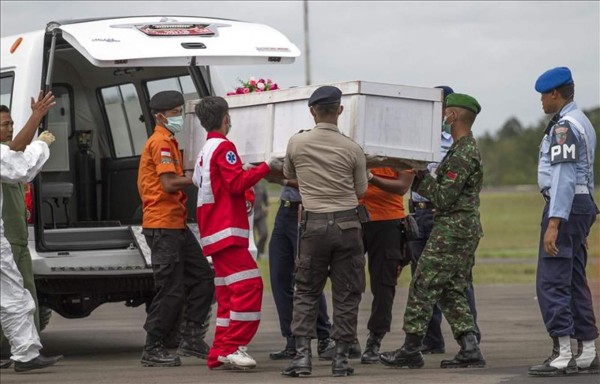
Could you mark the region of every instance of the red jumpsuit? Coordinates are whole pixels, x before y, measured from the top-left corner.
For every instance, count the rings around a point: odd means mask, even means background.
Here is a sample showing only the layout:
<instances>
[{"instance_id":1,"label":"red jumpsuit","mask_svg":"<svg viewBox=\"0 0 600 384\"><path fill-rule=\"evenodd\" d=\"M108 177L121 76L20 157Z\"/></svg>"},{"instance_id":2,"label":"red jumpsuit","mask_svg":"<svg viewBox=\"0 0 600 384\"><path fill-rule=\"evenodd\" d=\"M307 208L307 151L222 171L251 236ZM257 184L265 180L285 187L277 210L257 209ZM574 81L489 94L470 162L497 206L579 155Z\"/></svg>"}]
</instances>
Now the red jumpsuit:
<instances>
[{"instance_id":1,"label":"red jumpsuit","mask_svg":"<svg viewBox=\"0 0 600 384\"><path fill-rule=\"evenodd\" d=\"M215 132L210 132L196 162L193 179L198 188L197 219L204 256L212 256L215 275L216 297L218 306L214 341L208 357L208 368L219 367L218 356L226 356L236 351L239 346L247 346L258 329L261 311L263 284L258 267L248 250L249 224L245 202L245 192L269 173L269 166L265 163L245 171L234 144L223 135Z\"/></svg>"}]
</instances>

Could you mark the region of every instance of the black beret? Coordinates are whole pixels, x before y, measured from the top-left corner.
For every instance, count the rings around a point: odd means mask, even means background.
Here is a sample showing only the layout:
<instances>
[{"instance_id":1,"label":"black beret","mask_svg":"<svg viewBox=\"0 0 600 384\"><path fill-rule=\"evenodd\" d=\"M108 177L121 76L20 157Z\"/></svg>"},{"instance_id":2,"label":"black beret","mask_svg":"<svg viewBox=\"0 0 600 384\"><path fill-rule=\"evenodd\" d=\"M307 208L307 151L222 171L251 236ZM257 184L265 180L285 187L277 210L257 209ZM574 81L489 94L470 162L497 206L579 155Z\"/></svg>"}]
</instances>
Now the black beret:
<instances>
[{"instance_id":1,"label":"black beret","mask_svg":"<svg viewBox=\"0 0 600 384\"><path fill-rule=\"evenodd\" d=\"M342 94L341 90L336 87L332 86L322 86L315 90L308 100L308 106L316 105L329 104L335 104L340 103Z\"/></svg>"},{"instance_id":2,"label":"black beret","mask_svg":"<svg viewBox=\"0 0 600 384\"><path fill-rule=\"evenodd\" d=\"M159 111L167 111L182 105L185 103L183 95L179 91L170 90L168 91L162 91L154 95L151 99L149 105L152 110Z\"/></svg>"}]
</instances>

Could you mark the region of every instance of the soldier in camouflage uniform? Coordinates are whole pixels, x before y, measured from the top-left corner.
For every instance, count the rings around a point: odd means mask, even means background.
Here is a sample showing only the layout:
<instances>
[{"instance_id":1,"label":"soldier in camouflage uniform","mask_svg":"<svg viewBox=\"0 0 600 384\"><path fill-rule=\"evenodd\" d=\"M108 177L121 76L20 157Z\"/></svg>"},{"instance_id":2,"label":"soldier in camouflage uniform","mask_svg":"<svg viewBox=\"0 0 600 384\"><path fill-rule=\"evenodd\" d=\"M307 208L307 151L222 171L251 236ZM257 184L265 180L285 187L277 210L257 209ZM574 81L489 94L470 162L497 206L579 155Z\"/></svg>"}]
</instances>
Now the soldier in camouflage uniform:
<instances>
[{"instance_id":1,"label":"soldier in camouflage uniform","mask_svg":"<svg viewBox=\"0 0 600 384\"><path fill-rule=\"evenodd\" d=\"M485 361L479 349L476 337L477 330L467 301L466 290L472 278L471 270L474 264L474 254L482 234L478 208L480 204L479 194L482 187L483 174L479 149L470 129L481 108L475 99L467 95L454 93L448 96L445 111L444 122L450 124L454 142L437 169L435 177L425 171L418 171L412 189L431 201L436 208L433 229L412 279L404 319L405 343L399 350L380 354L380 361L387 366L419 368L425 365L420 349L430 321L435 303L439 303L443 313L451 326L453 335L462 347L454 359L441 361L441 368L470 367L485 367Z\"/></svg>"}]
</instances>

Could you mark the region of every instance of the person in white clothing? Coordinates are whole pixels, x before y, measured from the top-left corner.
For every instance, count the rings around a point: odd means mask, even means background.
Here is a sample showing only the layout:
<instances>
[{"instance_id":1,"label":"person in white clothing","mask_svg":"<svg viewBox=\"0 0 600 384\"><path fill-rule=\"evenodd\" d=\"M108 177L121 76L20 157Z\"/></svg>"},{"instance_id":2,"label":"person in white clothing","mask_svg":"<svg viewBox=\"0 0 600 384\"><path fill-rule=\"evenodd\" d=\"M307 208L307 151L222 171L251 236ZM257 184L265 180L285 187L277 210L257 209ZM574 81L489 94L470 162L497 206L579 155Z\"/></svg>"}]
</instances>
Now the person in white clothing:
<instances>
[{"instance_id":1,"label":"person in white clothing","mask_svg":"<svg viewBox=\"0 0 600 384\"><path fill-rule=\"evenodd\" d=\"M20 372L43 368L54 364L63 356L45 357L38 352L42 347L34 322L35 303L29 291L24 288L22 277L15 264L10 245L4 234L4 223L0 214L0 323L11 347L11 360L15 362L15 371ZM30 182L41 169L49 156L49 145L56 139L48 130L40 134L37 140L31 141L36 132L39 125L50 108L55 104L53 95L49 92L45 95L41 91L37 101L31 100L32 115L25 125L9 145L0 144L0 179L2 183ZM0 213L2 205L2 195L0 190ZM4 363L3 368L11 364Z\"/></svg>"}]
</instances>

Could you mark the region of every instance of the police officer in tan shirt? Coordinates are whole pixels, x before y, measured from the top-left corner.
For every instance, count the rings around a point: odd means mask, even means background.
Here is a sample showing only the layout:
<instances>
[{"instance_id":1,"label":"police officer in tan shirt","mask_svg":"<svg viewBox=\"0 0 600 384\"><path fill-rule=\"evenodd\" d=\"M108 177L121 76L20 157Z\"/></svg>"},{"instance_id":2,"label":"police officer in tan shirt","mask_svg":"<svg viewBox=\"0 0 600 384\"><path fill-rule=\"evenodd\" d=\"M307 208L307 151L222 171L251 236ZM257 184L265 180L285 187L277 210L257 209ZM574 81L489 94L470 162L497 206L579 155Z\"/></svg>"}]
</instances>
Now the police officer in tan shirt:
<instances>
[{"instance_id":1,"label":"police officer in tan shirt","mask_svg":"<svg viewBox=\"0 0 600 384\"><path fill-rule=\"evenodd\" d=\"M296 339L296 356L281 373L288 376L308 375L312 373L311 358L311 338L316 338L317 303L329 275L332 282L333 304L333 328L332 337L336 342L336 350L332 365L333 376L348 376L355 370L348 364L349 349L356 337L358 309L362 294L365 288L364 255L361 224L357 215L358 198L363 196L367 188L367 176L365 155L361 147L340 132L337 126L338 116L342 113L341 92L337 87L325 86L317 89L311 96L308 103L316 124L313 129L293 136L288 143L283 171L286 178L297 179L304 207L300 228L300 245L296 264L294 305L292 325L292 332Z\"/></svg>"}]
</instances>

